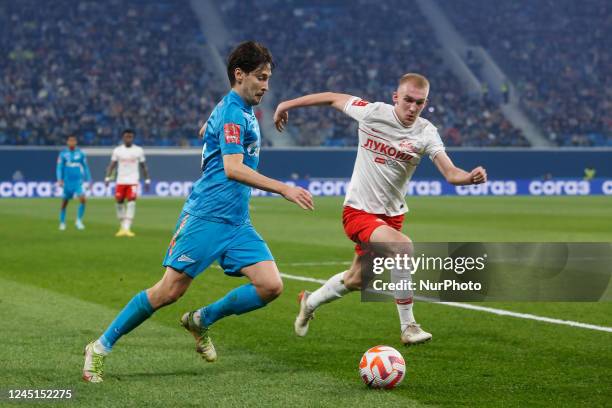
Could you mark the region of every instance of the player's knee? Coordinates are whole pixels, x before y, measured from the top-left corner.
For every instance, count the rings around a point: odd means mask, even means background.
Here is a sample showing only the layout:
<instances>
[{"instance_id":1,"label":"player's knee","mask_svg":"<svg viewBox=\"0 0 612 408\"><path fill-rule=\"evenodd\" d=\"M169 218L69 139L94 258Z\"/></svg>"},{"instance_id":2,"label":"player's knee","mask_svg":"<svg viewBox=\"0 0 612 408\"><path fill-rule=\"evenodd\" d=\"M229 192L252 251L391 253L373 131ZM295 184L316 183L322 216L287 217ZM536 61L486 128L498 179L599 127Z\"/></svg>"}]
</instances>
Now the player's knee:
<instances>
[{"instance_id":1,"label":"player's knee","mask_svg":"<svg viewBox=\"0 0 612 408\"><path fill-rule=\"evenodd\" d=\"M386 244L380 249L376 251L380 255L391 258L397 255L401 256L406 255L410 257L413 255L414 251L413 243L409 240L406 241L396 242Z\"/></svg>"},{"instance_id":2,"label":"player's knee","mask_svg":"<svg viewBox=\"0 0 612 408\"><path fill-rule=\"evenodd\" d=\"M270 302L282 294L283 288L283 282L279 279L267 283L261 287L261 291L260 295L266 302Z\"/></svg>"},{"instance_id":3,"label":"player's knee","mask_svg":"<svg viewBox=\"0 0 612 408\"><path fill-rule=\"evenodd\" d=\"M176 302L180 297L183 294L172 293L174 292L167 292L169 293L161 294L158 298L158 303L160 307L162 306L166 306Z\"/></svg>"},{"instance_id":4,"label":"player's knee","mask_svg":"<svg viewBox=\"0 0 612 408\"><path fill-rule=\"evenodd\" d=\"M279 278L279 280L270 285L269 291L272 298L275 298L281 295L283 291L283 284L281 280Z\"/></svg>"},{"instance_id":5,"label":"player's knee","mask_svg":"<svg viewBox=\"0 0 612 408\"><path fill-rule=\"evenodd\" d=\"M167 300L170 302L167 304L173 303L180 299L186 291L181 288L172 288L168 291L167 296Z\"/></svg>"},{"instance_id":6,"label":"player's knee","mask_svg":"<svg viewBox=\"0 0 612 408\"><path fill-rule=\"evenodd\" d=\"M403 242L398 244L398 253L401 255L405 255L412 256L414 252L414 250L413 243L410 241L406 241L408 242Z\"/></svg>"},{"instance_id":7,"label":"player's knee","mask_svg":"<svg viewBox=\"0 0 612 408\"><path fill-rule=\"evenodd\" d=\"M152 305L156 309L165 306L169 305L175 302L183 295L185 291L176 287L172 287L154 286L149 291L150 300Z\"/></svg>"},{"instance_id":8,"label":"player's knee","mask_svg":"<svg viewBox=\"0 0 612 408\"><path fill-rule=\"evenodd\" d=\"M358 290L361 288L362 278L361 280L361 275L362 274L357 271L353 271L349 270L344 275L343 280L345 287L349 289L350 290Z\"/></svg>"}]
</instances>

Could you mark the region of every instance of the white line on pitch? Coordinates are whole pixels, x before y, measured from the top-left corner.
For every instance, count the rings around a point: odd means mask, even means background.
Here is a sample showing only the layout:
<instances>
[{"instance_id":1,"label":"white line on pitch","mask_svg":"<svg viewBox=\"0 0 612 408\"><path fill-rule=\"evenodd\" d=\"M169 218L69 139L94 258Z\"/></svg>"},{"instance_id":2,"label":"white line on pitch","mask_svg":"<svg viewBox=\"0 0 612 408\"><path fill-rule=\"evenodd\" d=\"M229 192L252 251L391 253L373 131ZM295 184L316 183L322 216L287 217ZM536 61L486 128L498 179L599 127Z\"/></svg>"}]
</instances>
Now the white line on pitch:
<instances>
[{"instance_id":1,"label":"white line on pitch","mask_svg":"<svg viewBox=\"0 0 612 408\"><path fill-rule=\"evenodd\" d=\"M514 312L506 310L464 303L452 302L437 302L430 298L415 296L415 299L443 305L490 313L502 316L507 316L550 323L555 324L607 332L612 332L612 327L601 326L579 322L557 319L541 316L531 314ZM326 280L282 273L281 276L288 279L324 284Z\"/></svg>"},{"instance_id":2,"label":"white line on pitch","mask_svg":"<svg viewBox=\"0 0 612 408\"><path fill-rule=\"evenodd\" d=\"M486 312L504 316L508 316L545 322L549 323L594 330L612 333L612 327L601 326L579 322L557 319L541 316L531 314L514 312L505 310L464 303L450 302L437 302L443 305Z\"/></svg>"},{"instance_id":3,"label":"white line on pitch","mask_svg":"<svg viewBox=\"0 0 612 408\"><path fill-rule=\"evenodd\" d=\"M280 275L285 278L295 280L324 284L327 280L313 278L300 276L287 274L285 273L281 273Z\"/></svg>"}]
</instances>

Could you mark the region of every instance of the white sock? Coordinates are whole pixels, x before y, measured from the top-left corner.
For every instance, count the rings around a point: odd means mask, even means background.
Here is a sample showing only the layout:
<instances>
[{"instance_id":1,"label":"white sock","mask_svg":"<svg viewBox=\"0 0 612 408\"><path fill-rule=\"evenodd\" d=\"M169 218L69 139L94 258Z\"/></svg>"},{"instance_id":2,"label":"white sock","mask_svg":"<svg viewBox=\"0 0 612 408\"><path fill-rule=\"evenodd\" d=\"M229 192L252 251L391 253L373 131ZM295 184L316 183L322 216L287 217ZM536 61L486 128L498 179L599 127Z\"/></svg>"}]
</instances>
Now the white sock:
<instances>
[{"instance_id":1,"label":"white sock","mask_svg":"<svg viewBox=\"0 0 612 408\"><path fill-rule=\"evenodd\" d=\"M394 290L394 296L400 321L401 330L402 332L406 329L408 325L416 322L413 313L413 291L408 289L402 290ZM391 269L391 281L395 283L404 282L411 282L411 275L409 267L408 269Z\"/></svg>"},{"instance_id":2,"label":"white sock","mask_svg":"<svg viewBox=\"0 0 612 408\"><path fill-rule=\"evenodd\" d=\"M310 295L307 300L307 306L313 310L320 306L322 304L327 303L340 298L350 291L343 283L343 276L346 271L343 271L333 276L322 286Z\"/></svg>"},{"instance_id":3,"label":"white sock","mask_svg":"<svg viewBox=\"0 0 612 408\"><path fill-rule=\"evenodd\" d=\"M125 218L125 228L123 229L129 230L131 227L132 222L135 214L136 202L134 201L128 201L127 206Z\"/></svg>"},{"instance_id":4,"label":"white sock","mask_svg":"<svg viewBox=\"0 0 612 408\"><path fill-rule=\"evenodd\" d=\"M407 328L409 324L413 324L416 323L413 312L413 299L408 299L403 301L407 303L397 303L400 301L396 299L396 306L399 314L401 330L403 332Z\"/></svg>"},{"instance_id":5,"label":"white sock","mask_svg":"<svg viewBox=\"0 0 612 408\"><path fill-rule=\"evenodd\" d=\"M106 349L99 339L95 341L93 345L94 352L98 354L107 355L110 353L110 350Z\"/></svg>"},{"instance_id":6,"label":"white sock","mask_svg":"<svg viewBox=\"0 0 612 408\"><path fill-rule=\"evenodd\" d=\"M116 211L117 217L120 221L121 220L125 217L125 204L123 203L116 203Z\"/></svg>"},{"instance_id":7,"label":"white sock","mask_svg":"<svg viewBox=\"0 0 612 408\"><path fill-rule=\"evenodd\" d=\"M194 312L193 319L196 324L196 325L201 326L201 309L198 309L198 310Z\"/></svg>"},{"instance_id":8,"label":"white sock","mask_svg":"<svg viewBox=\"0 0 612 408\"><path fill-rule=\"evenodd\" d=\"M121 228L123 228L123 224L125 216L125 204L123 203L116 203L116 210L117 218L118 218L120 222Z\"/></svg>"}]
</instances>

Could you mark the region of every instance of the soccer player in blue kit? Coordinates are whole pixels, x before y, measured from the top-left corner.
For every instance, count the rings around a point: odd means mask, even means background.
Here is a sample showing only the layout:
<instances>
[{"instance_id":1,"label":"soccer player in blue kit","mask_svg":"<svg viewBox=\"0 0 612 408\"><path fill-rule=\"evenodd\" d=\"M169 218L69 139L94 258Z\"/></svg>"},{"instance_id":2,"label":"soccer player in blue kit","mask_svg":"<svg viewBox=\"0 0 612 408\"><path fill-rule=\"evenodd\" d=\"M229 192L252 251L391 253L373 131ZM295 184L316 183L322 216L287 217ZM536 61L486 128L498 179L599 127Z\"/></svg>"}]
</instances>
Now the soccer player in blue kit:
<instances>
[{"instance_id":1,"label":"soccer player in blue kit","mask_svg":"<svg viewBox=\"0 0 612 408\"><path fill-rule=\"evenodd\" d=\"M87 162L85 153L77 148L77 137L71 134L67 138L67 147L60 152L58 156L56 170L56 176L58 185L63 188L63 194L60 215L60 220L59 229L62 231L66 229L66 225L65 221L68 202L76 195L80 201L75 224L77 229L83 230L85 227L82 221L85 212L86 200L83 187L83 182L91 182L91 174Z\"/></svg>"},{"instance_id":2,"label":"soccer player in blue kit","mask_svg":"<svg viewBox=\"0 0 612 408\"><path fill-rule=\"evenodd\" d=\"M249 214L250 187L279 194L306 210L314 209L311 193L301 188L291 186L257 173L261 137L258 123L253 111L253 106L259 104L267 89L274 64L270 52L261 44L250 41L239 44L228 57L227 72L232 89L218 104L201 130L204 136L202 167L203 174L195 184L184 206L163 262L167 270L159 282L134 296L100 337L86 346L83 379L90 382L102 382L104 358L111 350L116 341L146 320L158 309L174 302L182 296L195 278L216 260L228 276L246 276L250 283L237 287L215 302L197 310L185 313L181 319L181 325L195 337L197 352L208 362L216 361L217 355L209 334L210 327L218 320L226 316L243 314L263 307L280 295L283 287L279 272L269 248L252 226Z\"/></svg>"}]
</instances>

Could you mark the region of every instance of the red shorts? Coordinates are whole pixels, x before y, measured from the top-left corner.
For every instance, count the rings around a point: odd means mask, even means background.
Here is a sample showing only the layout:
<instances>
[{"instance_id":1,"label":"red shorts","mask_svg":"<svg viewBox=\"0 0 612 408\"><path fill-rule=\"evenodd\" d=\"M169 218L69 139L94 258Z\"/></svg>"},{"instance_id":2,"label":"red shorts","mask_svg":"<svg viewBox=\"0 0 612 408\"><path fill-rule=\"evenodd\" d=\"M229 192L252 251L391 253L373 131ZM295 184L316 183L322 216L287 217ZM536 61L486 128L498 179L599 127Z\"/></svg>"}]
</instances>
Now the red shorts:
<instances>
[{"instance_id":1,"label":"red shorts","mask_svg":"<svg viewBox=\"0 0 612 408\"><path fill-rule=\"evenodd\" d=\"M387 225L401 232L404 219L404 214L394 216L390 216L383 214L373 214L347 206L343 208L343 224L346 235L357 244L355 247L355 251L360 257L369 251L363 249L360 245L369 243L371 236L375 229L383 225Z\"/></svg>"},{"instance_id":2,"label":"red shorts","mask_svg":"<svg viewBox=\"0 0 612 408\"><path fill-rule=\"evenodd\" d=\"M134 201L137 197L137 185L117 184L115 191L115 199L118 201L123 201L126 199L129 201Z\"/></svg>"}]
</instances>

